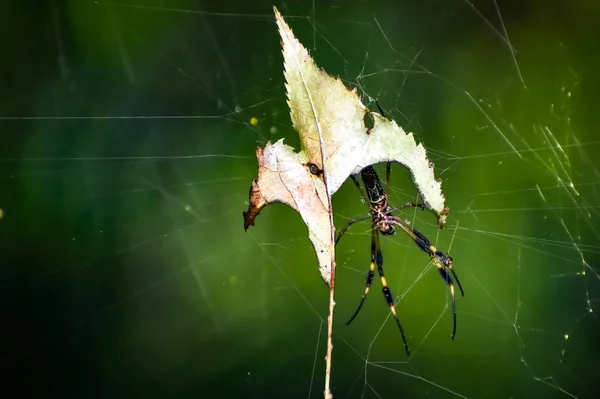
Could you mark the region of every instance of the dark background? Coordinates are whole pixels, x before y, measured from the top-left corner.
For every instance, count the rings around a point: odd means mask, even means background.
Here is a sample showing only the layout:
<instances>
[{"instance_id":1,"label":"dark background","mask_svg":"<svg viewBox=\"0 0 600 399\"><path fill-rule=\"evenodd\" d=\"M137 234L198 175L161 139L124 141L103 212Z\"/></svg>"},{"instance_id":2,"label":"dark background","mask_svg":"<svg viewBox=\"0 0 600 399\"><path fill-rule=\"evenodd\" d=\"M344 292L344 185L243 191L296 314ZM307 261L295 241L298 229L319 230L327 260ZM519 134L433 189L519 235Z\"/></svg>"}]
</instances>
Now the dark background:
<instances>
[{"instance_id":1,"label":"dark background","mask_svg":"<svg viewBox=\"0 0 600 399\"><path fill-rule=\"evenodd\" d=\"M438 231L431 213L408 211L403 216L453 257L467 297L458 299L458 332L453 342L447 290L423 254L402 234L382 239L386 273L413 355L407 358L376 279L362 312L350 326L344 326L362 295L369 258L369 223L354 226L339 246L332 384L334 397L393 397L562 398L595 396L600 329L600 240L598 136L599 7L595 1L456 1L223 2L171 1L104 2L55 0L4 2L0 14L0 306L0 375L4 391L55 397L322 397L328 293L318 274L316 260L299 215L282 205L269 206L257 219L257 225L244 234L241 213L247 206L248 188L256 172L255 148L283 137L298 149L285 100L282 58L271 6L275 4L320 66L358 91L366 105L374 109L376 100L393 119L423 142L436 166L451 211L447 230ZM347 182L333 198L337 226L368 211L352 184ZM416 192L405 170L395 165L389 190L392 205L416 200Z\"/></svg>"}]
</instances>

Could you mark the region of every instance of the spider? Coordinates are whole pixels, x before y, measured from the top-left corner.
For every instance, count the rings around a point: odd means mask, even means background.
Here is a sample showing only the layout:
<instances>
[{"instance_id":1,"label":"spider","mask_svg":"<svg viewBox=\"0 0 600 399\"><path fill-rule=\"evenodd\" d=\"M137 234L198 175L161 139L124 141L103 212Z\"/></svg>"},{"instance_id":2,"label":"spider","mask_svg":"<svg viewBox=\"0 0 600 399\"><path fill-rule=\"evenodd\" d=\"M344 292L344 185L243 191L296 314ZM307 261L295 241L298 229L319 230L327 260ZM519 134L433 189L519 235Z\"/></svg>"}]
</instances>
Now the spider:
<instances>
[{"instance_id":1,"label":"spider","mask_svg":"<svg viewBox=\"0 0 600 399\"><path fill-rule=\"evenodd\" d=\"M456 336L456 307L453 278L448 272L450 270L463 296L464 292L459 280L452 266L453 258L439 250L421 233L413 229L407 222L392 214L396 210L412 207L426 208L424 204L408 203L398 208L393 208L389 205L386 191L373 166L367 166L360 172L362 181L366 191L366 196L369 200L369 215L352 220L341 230L335 242L336 246L344 234L354 223L371 218L372 222L371 237L371 261L366 280L366 287L358 308L346 324L349 325L355 318L361 309L371 286L374 275L374 269L376 264L383 288L382 292L401 333L407 355L411 355L404 331L396 312L392 294L384 275L383 264L383 257L380 246L379 233L383 235L392 235L396 233L395 225L403 231L413 240L420 249L428 254L437 267L443 279L449 287L452 296L453 324L452 340ZM364 191L356 175L350 176L365 200ZM389 187L391 165L388 161L386 165L386 187Z\"/></svg>"}]
</instances>

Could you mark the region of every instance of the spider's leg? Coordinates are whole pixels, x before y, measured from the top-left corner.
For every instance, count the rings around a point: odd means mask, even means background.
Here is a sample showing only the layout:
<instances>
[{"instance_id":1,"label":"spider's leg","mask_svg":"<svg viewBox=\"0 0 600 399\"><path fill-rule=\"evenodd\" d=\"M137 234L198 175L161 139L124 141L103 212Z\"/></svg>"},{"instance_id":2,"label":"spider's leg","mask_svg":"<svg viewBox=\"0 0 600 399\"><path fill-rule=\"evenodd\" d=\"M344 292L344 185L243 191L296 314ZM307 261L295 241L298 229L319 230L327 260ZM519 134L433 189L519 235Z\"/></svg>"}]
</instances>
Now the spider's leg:
<instances>
[{"instance_id":1,"label":"spider's leg","mask_svg":"<svg viewBox=\"0 0 600 399\"><path fill-rule=\"evenodd\" d=\"M391 168L391 162L388 161L386 164L386 195L390 194L389 193L390 182Z\"/></svg>"},{"instance_id":2,"label":"spider's leg","mask_svg":"<svg viewBox=\"0 0 600 399\"><path fill-rule=\"evenodd\" d=\"M355 318L361 309L363 305L370 288L374 275L375 262L376 246L375 240L372 235L371 246L371 261L369 271L367 275L366 282L366 286L365 290L358 307L355 312L346 324L349 325ZM377 235L377 230L373 229L373 234Z\"/></svg>"},{"instance_id":3,"label":"spider's leg","mask_svg":"<svg viewBox=\"0 0 600 399\"><path fill-rule=\"evenodd\" d=\"M343 234L345 234L348 229L355 223L364 220L372 218L369 214L368 216L364 216L356 219L350 220L346 226L341 230L337 237L335 241L335 245L337 245ZM350 175L351 178L354 183L358 189L364 202L366 202L366 195L359 181L355 175Z\"/></svg>"},{"instance_id":4,"label":"spider's leg","mask_svg":"<svg viewBox=\"0 0 600 399\"><path fill-rule=\"evenodd\" d=\"M407 208L421 208L419 209L424 210L426 209L426 205L423 203L415 203L409 202L397 207L395 207L391 208L390 212L393 212Z\"/></svg>"},{"instance_id":5,"label":"spider's leg","mask_svg":"<svg viewBox=\"0 0 600 399\"><path fill-rule=\"evenodd\" d=\"M367 200L366 194L361 184L356 176L356 175L351 174L350 176L352 180L358 189L363 200L363 202L366 202Z\"/></svg>"},{"instance_id":6,"label":"spider's leg","mask_svg":"<svg viewBox=\"0 0 600 399\"><path fill-rule=\"evenodd\" d=\"M380 113L383 117L386 117L384 112L382 108L376 100L375 102L377 107Z\"/></svg>"},{"instance_id":7,"label":"spider's leg","mask_svg":"<svg viewBox=\"0 0 600 399\"><path fill-rule=\"evenodd\" d=\"M407 355L410 356L409 347L401 324L396 312L392 293L389 287L388 287L383 268L383 257L381 251L379 239L378 230L373 229L372 246L371 250L372 252L371 268L374 262L376 263L383 288L382 289L383 294L392 314L401 333Z\"/></svg>"},{"instance_id":8,"label":"spider's leg","mask_svg":"<svg viewBox=\"0 0 600 399\"><path fill-rule=\"evenodd\" d=\"M371 217L369 214L368 216L364 216L356 219L350 220L346 226L341 230L337 237L335 241L335 245L337 245L343 234L345 234L348 229L355 223L366 219L370 219Z\"/></svg>"},{"instance_id":9,"label":"spider's leg","mask_svg":"<svg viewBox=\"0 0 600 399\"><path fill-rule=\"evenodd\" d=\"M388 217L388 222L398 226L411 238L420 249L428 254L436 265L442 277L448 286L449 286L452 297L453 317L453 328L452 339L455 339L456 327L456 307L454 286L452 277L448 272L449 268L455 278L463 297L464 297L464 292L460 283L452 267L452 258L448 255L440 251L421 233L412 229L412 227L401 219L394 216Z\"/></svg>"},{"instance_id":10,"label":"spider's leg","mask_svg":"<svg viewBox=\"0 0 600 399\"><path fill-rule=\"evenodd\" d=\"M391 173L391 163L389 160L386 164L386 195L389 194L390 177ZM380 114L385 118L386 118L385 112L384 112L382 108L376 100L375 102Z\"/></svg>"},{"instance_id":11,"label":"spider's leg","mask_svg":"<svg viewBox=\"0 0 600 399\"><path fill-rule=\"evenodd\" d=\"M452 267L453 259L448 255L438 250L431 244L428 250L432 252L431 258L438 268L441 276L449 287L452 297L453 319L453 328L452 339L455 339L456 329L456 312L455 290L454 287L453 280L448 270L449 269L456 278L456 274ZM464 291L457 277L456 280L462 295L464 298ZM424 237L420 232L419 235Z\"/></svg>"},{"instance_id":12,"label":"spider's leg","mask_svg":"<svg viewBox=\"0 0 600 399\"><path fill-rule=\"evenodd\" d=\"M458 277L451 264L448 266L451 271L458 286L460 291L461 291L461 294L464 298L464 292L461 284Z\"/></svg>"},{"instance_id":13,"label":"spider's leg","mask_svg":"<svg viewBox=\"0 0 600 399\"><path fill-rule=\"evenodd\" d=\"M436 262L436 265L442 277L448 286L449 286L452 298L453 320L453 331L451 337L454 341L456 333L457 315L455 297L455 292L453 283L452 278L443 264Z\"/></svg>"},{"instance_id":14,"label":"spider's leg","mask_svg":"<svg viewBox=\"0 0 600 399\"><path fill-rule=\"evenodd\" d=\"M389 189L391 170L391 162L388 161L386 164L386 195L389 194ZM381 115L385 118L386 116L382 108L376 100L375 102L377 107Z\"/></svg>"},{"instance_id":15,"label":"spider's leg","mask_svg":"<svg viewBox=\"0 0 600 399\"><path fill-rule=\"evenodd\" d=\"M423 203L412 203L410 202L396 208L391 208L390 206L390 212L392 212L403 209L408 208L420 208L421 210L425 210L427 206ZM386 180L385 193L387 197L389 194L390 187L391 169L391 162L387 162L386 165Z\"/></svg>"},{"instance_id":16,"label":"spider's leg","mask_svg":"<svg viewBox=\"0 0 600 399\"><path fill-rule=\"evenodd\" d=\"M388 216L388 222L401 228L415 243L421 250L425 252L431 257L433 257L435 253L435 247L433 247L428 239L421 233L413 229L408 223L396 216Z\"/></svg>"}]
</instances>

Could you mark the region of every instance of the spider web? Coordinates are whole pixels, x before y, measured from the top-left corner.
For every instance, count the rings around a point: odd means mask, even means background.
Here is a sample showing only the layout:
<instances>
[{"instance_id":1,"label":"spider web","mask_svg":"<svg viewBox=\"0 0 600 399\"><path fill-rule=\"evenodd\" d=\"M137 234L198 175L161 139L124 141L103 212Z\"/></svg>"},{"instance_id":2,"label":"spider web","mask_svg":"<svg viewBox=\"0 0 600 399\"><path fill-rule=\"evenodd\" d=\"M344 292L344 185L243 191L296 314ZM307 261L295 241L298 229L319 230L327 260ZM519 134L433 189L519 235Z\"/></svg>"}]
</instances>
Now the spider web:
<instances>
[{"instance_id":1,"label":"spider web","mask_svg":"<svg viewBox=\"0 0 600 399\"><path fill-rule=\"evenodd\" d=\"M46 396L83 397L95 396L314 397L322 396L328 292L318 274L316 260L299 215L284 206L270 206L247 233L243 232L241 211L247 207L249 181L256 175L255 147L283 137L298 149L286 104L279 42L269 2L201 4L197 2L50 2L33 13L25 6L11 6L5 15L28 24L3 24L5 51L0 157L0 228L3 264L1 276L4 317L0 363L5 380L26 394L43 388ZM362 2L275 4L320 66L359 91L372 110L378 102L389 116L424 143L440 177L450 210L448 229L438 232L433 215L416 210L399 213L441 249L450 253L467 296L458 298L457 338L451 341L452 319L448 289L426 257L406 236L381 237L385 270L412 353L408 359L376 278L363 308L351 326L344 325L360 301L370 257L370 224L364 221L353 226L338 245L332 384L334 397L593 397L598 349L600 292L598 187L599 175L595 81L596 53L585 44L596 42L597 10L588 5L442 0L414 3ZM332 198L338 227L368 211L351 181ZM391 206L419 200L406 171L394 164L389 189Z\"/></svg>"}]
</instances>

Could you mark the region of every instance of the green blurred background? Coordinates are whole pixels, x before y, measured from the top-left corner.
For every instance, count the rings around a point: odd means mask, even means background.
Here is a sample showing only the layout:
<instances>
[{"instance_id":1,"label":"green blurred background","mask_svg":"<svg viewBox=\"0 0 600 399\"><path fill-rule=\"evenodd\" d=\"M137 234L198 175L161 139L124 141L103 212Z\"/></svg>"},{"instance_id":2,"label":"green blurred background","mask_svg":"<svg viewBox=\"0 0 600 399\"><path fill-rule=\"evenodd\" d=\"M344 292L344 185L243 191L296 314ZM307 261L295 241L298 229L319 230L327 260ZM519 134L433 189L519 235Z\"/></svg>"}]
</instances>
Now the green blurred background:
<instances>
[{"instance_id":1,"label":"green blurred background","mask_svg":"<svg viewBox=\"0 0 600 399\"><path fill-rule=\"evenodd\" d=\"M2 52L0 110L0 299L2 306L0 361L3 391L55 397L322 397L328 291L319 276L315 257L299 215L281 204L266 207L248 233L243 231L241 212L247 207L249 185L256 173L255 146L284 137L289 145L299 146L286 107L279 39L269 1L218 2L142 0L114 3L51 0L4 2L0 16ZM595 1L434 1L404 2L348 1L274 3L321 67L358 90L365 104L374 109L376 100L392 118L423 142L436 166L451 211L447 230L438 231L431 213L409 211L403 215L440 248L450 252L467 296L458 299L458 329L455 342L450 339L452 320L447 289L423 253L401 234L382 239L387 279L399 302L397 308L413 354L407 359L398 331L381 296L377 277L360 316L349 326L344 326L362 295L370 248L369 222L354 226L339 245L332 384L334 397L594 398L600 331L600 240L598 134L599 6ZM347 182L333 198L337 226L368 211L352 184ZM405 169L394 166L389 196L393 205L416 200L416 192Z\"/></svg>"}]
</instances>

